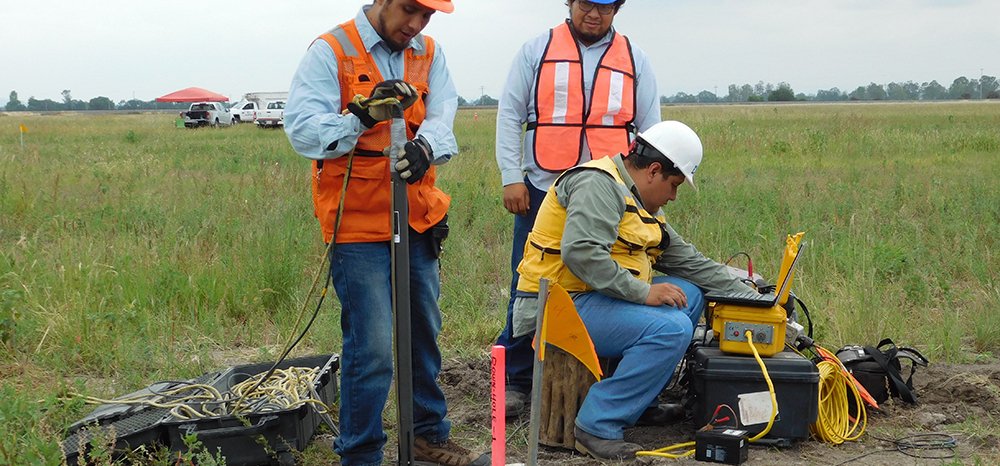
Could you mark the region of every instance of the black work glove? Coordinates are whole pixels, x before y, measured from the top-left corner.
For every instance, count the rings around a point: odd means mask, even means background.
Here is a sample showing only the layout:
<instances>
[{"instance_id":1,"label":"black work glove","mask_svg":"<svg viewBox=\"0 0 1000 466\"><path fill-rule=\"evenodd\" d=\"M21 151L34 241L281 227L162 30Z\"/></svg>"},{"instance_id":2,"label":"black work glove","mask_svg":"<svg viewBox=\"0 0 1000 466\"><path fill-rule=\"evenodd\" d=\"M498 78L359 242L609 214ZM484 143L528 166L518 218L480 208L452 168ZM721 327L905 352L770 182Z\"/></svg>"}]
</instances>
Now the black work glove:
<instances>
[{"instance_id":1,"label":"black work glove","mask_svg":"<svg viewBox=\"0 0 1000 466\"><path fill-rule=\"evenodd\" d=\"M391 119L393 103L379 103L375 101L390 98L395 98L400 101L400 106L404 110L413 104L418 96L417 90L411 85L401 80L391 80L378 83L372 91L370 96L366 99L359 95L354 98L347 106L348 110L357 116L366 128L372 128L379 122Z\"/></svg>"},{"instance_id":2,"label":"black work glove","mask_svg":"<svg viewBox=\"0 0 1000 466\"><path fill-rule=\"evenodd\" d=\"M418 136L414 139L407 142L404 146L404 155L395 164L395 169L399 173L401 178L409 184L413 184L422 178L426 173L430 166L432 158L432 149L422 136Z\"/></svg>"},{"instance_id":3,"label":"black work glove","mask_svg":"<svg viewBox=\"0 0 1000 466\"><path fill-rule=\"evenodd\" d=\"M388 80L377 84L373 89L369 99L381 99L394 97L398 99L403 110L408 108L418 99L418 92L416 88L407 82L400 80Z\"/></svg>"}]
</instances>

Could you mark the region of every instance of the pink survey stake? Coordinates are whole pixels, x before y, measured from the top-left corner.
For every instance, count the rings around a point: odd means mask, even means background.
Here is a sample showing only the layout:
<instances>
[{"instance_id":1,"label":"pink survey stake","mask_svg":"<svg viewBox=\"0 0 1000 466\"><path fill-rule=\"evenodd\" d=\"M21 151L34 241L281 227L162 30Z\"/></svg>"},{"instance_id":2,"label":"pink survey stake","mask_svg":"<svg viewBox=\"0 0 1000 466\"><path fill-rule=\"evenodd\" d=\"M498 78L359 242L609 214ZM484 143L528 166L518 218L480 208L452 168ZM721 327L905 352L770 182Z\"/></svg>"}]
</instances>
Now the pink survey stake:
<instances>
[{"instance_id":1,"label":"pink survey stake","mask_svg":"<svg viewBox=\"0 0 1000 466\"><path fill-rule=\"evenodd\" d=\"M506 439L505 402L505 347L497 345L491 348L491 410L492 430L491 461L493 466L504 466L506 461L505 454Z\"/></svg>"}]
</instances>

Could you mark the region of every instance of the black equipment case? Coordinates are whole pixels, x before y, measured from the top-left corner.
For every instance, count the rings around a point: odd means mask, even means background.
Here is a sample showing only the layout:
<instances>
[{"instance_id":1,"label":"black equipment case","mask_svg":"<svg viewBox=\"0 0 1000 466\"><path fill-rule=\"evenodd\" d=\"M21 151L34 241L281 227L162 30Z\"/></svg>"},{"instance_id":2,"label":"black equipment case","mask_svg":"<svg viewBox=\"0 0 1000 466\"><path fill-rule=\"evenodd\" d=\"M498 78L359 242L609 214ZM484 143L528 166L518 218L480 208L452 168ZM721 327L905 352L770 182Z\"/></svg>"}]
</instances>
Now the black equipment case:
<instances>
[{"instance_id":1,"label":"black equipment case","mask_svg":"<svg viewBox=\"0 0 1000 466\"><path fill-rule=\"evenodd\" d=\"M696 347L689 363L692 374L691 390L695 398L694 419L695 425L701 427L716 418L728 416L730 420L718 423L717 427L738 425L736 428L748 430L750 438L765 429L766 421L745 426L740 418L737 425L732 416L740 416L740 395L758 392L769 392L759 364L753 356L725 354L716 347ZM818 413L818 369L811 361L793 352L785 351L763 359L774 388L778 407L778 414L770 431L762 440L771 439L771 444L790 445L792 441L809 437L809 424L816 421ZM719 406L729 406L732 410L719 410Z\"/></svg>"},{"instance_id":2,"label":"black equipment case","mask_svg":"<svg viewBox=\"0 0 1000 466\"><path fill-rule=\"evenodd\" d=\"M69 436L62 442L68 465L86 464L80 453L89 450L91 440L99 441L111 434L115 440L115 458L120 458L141 445L148 445L153 448L167 448L172 451L187 451L184 436L194 434L207 452L214 454L220 450L228 465L290 465L295 464L293 450L303 451L323 418L309 403L294 408L251 414L243 418L230 415L183 420L174 418L167 409L143 406L128 406L120 404L106 404L99 407L85 418L69 427ZM338 392L336 374L339 367L339 354L286 359L276 369L286 369L290 367L317 367L319 371L313 387L322 402L328 406L336 401ZM267 371L273 363L261 363L228 367L220 371L205 374L188 382L211 385L223 393L252 376ZM130 395L153 391L164 391L171 382L160 382Z\"/></svg>"}]
</instances>

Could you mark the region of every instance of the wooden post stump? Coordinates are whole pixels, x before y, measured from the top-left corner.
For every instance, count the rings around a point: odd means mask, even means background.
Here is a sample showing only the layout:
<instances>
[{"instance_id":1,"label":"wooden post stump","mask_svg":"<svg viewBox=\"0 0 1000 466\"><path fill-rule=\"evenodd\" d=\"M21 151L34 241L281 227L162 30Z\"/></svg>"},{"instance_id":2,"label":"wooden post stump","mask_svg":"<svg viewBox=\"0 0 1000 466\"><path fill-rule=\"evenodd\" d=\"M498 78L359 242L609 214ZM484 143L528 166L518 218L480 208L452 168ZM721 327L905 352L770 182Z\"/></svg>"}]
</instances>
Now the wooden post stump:
<instances>
[{"instance_id":1,"label":"wooden post stump","mask_svg":"<svg viewBox=\"0 0 1000 466\"><path fill-rule=\"evenodd\" d=\"M546 349L542 382L542 392L539 443L546 446L573 449L575 445L574 422L580 407L590 388L597 380L583 364L571 355L555 346L549 345Z\"/></svg>"}]
</instances>

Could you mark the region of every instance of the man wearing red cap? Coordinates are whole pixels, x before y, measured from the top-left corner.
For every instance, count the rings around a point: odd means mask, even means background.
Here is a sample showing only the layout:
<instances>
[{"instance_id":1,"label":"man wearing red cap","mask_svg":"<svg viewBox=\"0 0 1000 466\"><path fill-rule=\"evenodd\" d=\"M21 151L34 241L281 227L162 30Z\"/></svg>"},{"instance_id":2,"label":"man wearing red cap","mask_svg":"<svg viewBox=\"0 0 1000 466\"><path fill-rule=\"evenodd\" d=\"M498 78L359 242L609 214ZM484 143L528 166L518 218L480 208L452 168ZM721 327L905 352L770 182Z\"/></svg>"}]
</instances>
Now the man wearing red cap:
<instances>
[{"instance_id":1,"label":"man wearing red cap","mask_svg":"<svg viewBox=\"0 0 1000 466\"><path fill-rule=\"evenodd\" d=\"M420 33L437 10L448 14L454 9L451 0L374 0L351 19L319 37L309 48L292 81L285 113L285 130L294 150L313 161L313 201L326 244L334 243L331 253L331 276L341 307L343 343L339 421L341 430L333 445L344 466L381 466L387 437L382 426L382 415L393 380L393 325L390 253L392 240L390 162L383 152L390 144L391 103L368 105L356 95L381 101L395 96L403 106L408 140L394 167L407 183L408 203L411 326L413 382L414 460L450 466L474 465L473 454L451 441L445 397L437 382L442 358L436 341L441 329L439 255L450 197L435 186L436 166L446 162L459 151L452 129L458 98L439 43Z\"/></svg>"},{"instance_id":2,"label":"man wearing red cap","mask_svg":"<svg viewBox=\"0 0 1000 466\"><path fill-rule=\"evenodd\" d=\"M569 16L567 20L524 44L515 58L499 101L496 129L496 159L501 172L504 206L514 217L511 263L512 276L506 326L497 343L507 348L507 416L512 417L527 413L533 360L532 335L514 337L513 305L517 294L518 266L524 254L526 241L546 192L556 178L565 170L592 160L627 152L635 131L644 131L660 121L660 108L656 79L646 55L611 25L626 0L568 0Z\"/></svg>"}]
</instances>

